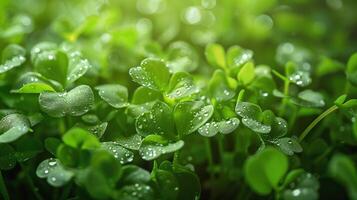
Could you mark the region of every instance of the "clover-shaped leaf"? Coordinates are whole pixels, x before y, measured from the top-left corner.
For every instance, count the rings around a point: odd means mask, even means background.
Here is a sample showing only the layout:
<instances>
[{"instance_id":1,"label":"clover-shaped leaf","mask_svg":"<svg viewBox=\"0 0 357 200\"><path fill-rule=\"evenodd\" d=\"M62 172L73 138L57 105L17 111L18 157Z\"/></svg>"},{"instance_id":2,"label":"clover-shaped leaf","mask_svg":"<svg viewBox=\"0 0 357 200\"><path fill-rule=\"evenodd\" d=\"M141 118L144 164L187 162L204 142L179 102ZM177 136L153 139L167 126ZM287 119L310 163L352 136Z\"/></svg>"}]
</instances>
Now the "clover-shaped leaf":
<instances>
[{"instance_id":1,"label":"clover-shaped leaf","mask_svg":"<svg viewBox=\"0 0 357 200\"><path fill-rule=\"evenodd\" d=\"M258 117L262 111L260 107L258 105L248 102L237 102L235 109L236 113L243 118L258 118Z\"/></svg>"},{"instance_id":2,"label":"clover-shaped leaf","mask_svg":"<svg viewBox=\"0 0 357 200\"><path fill-rule=\"evenodd\" d=\"M206 46L205 53L206 58L209 64L215 67L226 68L226 64L225 51L223 47L221 45L217 44L213 43L215 44L209 44Z\"/></svg>"},{"instance_id":3,"label":"clover-shaped leaf","mask_svg":"<svg viewBox=\"0 0 357 200\"><path fill-rule=\"evenodd\" d=\"M346 155L342 154L335 154L330 161L328 165L328 173L330 176L341 184L345 186L348 192L350 199L356 199L357 197L357 169L355 164L353 160Z\"/></svg>"},{"instance_id":4,"label":"clover-shaped leaf","mask_svg":"<svg viewBox=\"0 0 357 200\"><path fill-rule=\"evenodd\" d=\"M74 176L74 172L65 169L62 165L59 160L52 158L43 161L39 164L36 170L36 175L40 178L47 178L47 182L51 185L55 187L59 187L65 185Z\"/></svg>"},{"instance_id":5,"label":"clover-shaped leaf","mask_svg":"<svg viewBox=\"0 0 357 200\"><path fill-rule=\"evenodd\" d=\"M237 76L238 81L242 83L243 85L247 85L251 83L254 80L255 76L255 68L253 63L251 62L247 62L247 63L243 65L239 72Z\"/></svg>"},{"instance_id":6,"label":"clover-shaped leaf","mask_svg":"<svg viewBox=\"0 0 357 200\"><path fill-rule=\"evenodd\" d=\"M171 77L168 90L166 93L166 96L172 99L179 99L190 96L191 95L198 92L199 90L194 84L192 76L185 72L177 72Z\"/></svg>"},{"instance_id":7,"label":"clover-shaped leaf","mask_svg":"<svg viewBox=\"0 0 357 200\"><path fill-rule=\"evenodd\" d=\"M67 115L74 116L78 116L82 115L87 112L91 107L94 102L94 96L92 91L90 87L86 85L80 85L67 92L44 92L40 94L39 99L39 103L43 111L49 115L53 117L62 117Z\"/></svg>"},{"instance_id":8,"label":"clover-shaped leaf","mask_svg":"<svg viewBox=\"0 0 357 200\"><path fill-rule=\"evenodd\" d=\"M135 104L143 104L149 102L151 102L157 100L161 98L161 94L158 92L154 90L150 89L146 87L140 86L135 91L133 95L132 102L130 103Z\"/></svg>"},{"instance_id":9,"label":"clover-shaped leaf","mask_svg":"<svg viewBox=\"0 0 357 200\"><path fill-rule=\"evenodd\" d=\"M25 54L26 56L26 50L20 46L15 44L11 44L9 45L3 49L2 54L0 66L0 74L3 73L4 73L12 69L21 66L26 60Z\"/></svg>"},{"instance_id":10,"label":"clover-shaped leaf","mask_svg":"<svg viewBox=\"0 0 357 200\"><path fill-rule=\"evenodd\" d=\"M196 69L198 65L198 57L197 53L190 44L187 43L182 41L178 41L178 42L171 43L167 50L168 67L170 68L170 71L174 73L179 72L190 72Z\"/></svg>"},{"instance_id":11,"label":"clover-shaped leaf","mask_svg":"<svg viewBox=\"0 0 357 200\"><path fill-rule=\"evenodd\" d=\"M145 160L152 160L158 158L160 155L174 152L182 148L184 144L185 143L181 140L180 140L176 142L171 142L169 141L165 138L159 135L148 135L143 140L139 149L139 153L141 157Z\"/></svg>"},{"instance_id":12,"label":"clover-shaped leaf","mask_svg":"<svg viewBox=\"0 0 357 200\"><path fill-rule=\"evenodd\" d=\"M265 134L270 132L271 130L271 126L263 123L261 122L260 117L262 112L260 107L258 105L248 102L237 102L235 109L236 113L240 116L242 117L242 123L247 127L253 131L256 132Z\"/></svg>"},{"instance_id":13,"label":"clover-shaped leaf","mask_svg":"<svg viewBox=\"0 0 357 200\"><path fill-rule=\"evenodd\" d=\"M211 79L208 84L208 91L211 97L214 98L219 101L226 101L232 99L235 95L236 94L233 88L230 87L229 84L228 80L225 74L222 70L216 70L213 75Z\"/></svg>"},{"instance_id":14,"label":"clover-shaped leaf","mask_svg":"<svg viewBox=\"0 0 357 200\"><path fill-rule=\"evenodd\" d=\"M172 111L170 107L166 104L160 101L157 101L152 107L150 111L142 114L136 120L136 129L139 134L143 136L146 136L151 134L172 135L173 135L174 131L174 123L172 115Z\"/></svg>"},{"instance_id":15,"label":"clover-shaped leaf","mask_svg":"<svg viewBox=\"0 0 357 200\"><path fill-rule=\"evenodd\" d=\"M167 67L163 61L156 59L151 58L147 58L141 62L140 66L132 68L128 71L133 80L134 81L141 85L157 91L164 91L167 87L169 81L170 75L168 67Z\"/></svg>"},{"instance_id":16,"label":"clover-shaped leaf","mask_svg":"<svg viewBox=\"0 0 357 200\"><path fill-rule=\"evenodd\" d=\"M220 132L220 133L224 134L228 134L232 132L238 127L240 123L239 119L235 118L232 118L230 119L218 122L210 122L205 124L198 129L198 133L202 135L202 136L211 137L215 135Z\"/></svg>"},{"instance_id":17,"label":"clover-shaped leaf","mask_svg":"<svg viewBox=\"0 0 357 200\"><path fill-rule=\"evenodd\" d=\"M7 115L0 120L0 143L8 143L14 141L31 130L30 127L30 122L27 117L21 114L18 114L14 113L16 114L11 114Z\"/></svg>"},{"instance_id":18,"label":"clover-shaped leaf","mask_svg":"<svg viewBox=\"0 0 357 200\"><path fill-rule=\"evenodd\" d=\"M174 118L177 130L180 136L181 135L187 135L195 131L210 119L213 113L214 109L212 105L209 105L205 106L203 102L199 101L188 101L184 102L181 102L176 105L174 109Z\"/></svg>"},{"instance_id":19,"label":"clover-shaped leaf","mask_svg":"<svg viewBox=\"0 0 357 200\"><path fill-rule=\"evenodd\" d=\"M272 189L277 187L280 181L288 170L288 160L286 156L279 151L273 148L267 148L263 150L252 156L247 159L244 165L244 170L245 178L250 187L257 193L262 195L266 195L270 193Z\"/></svg>"},{"instance_id":20,"label":"clover-shaped leaf","mask_svg":"<svg viewBox=\"0 0 357 200\"><path fill-rule=\"evenodd\" d=\"M201 185L199 179L196 174L187 167L182 166L173 164L168 161L164 161L159 165L158 171L154 171L153 175L156 175L158 178L157 183L160 188L162 187L164 191L172 189L174 190L169 194L160 194L164 197L176 197L176 199L199 199L201 191ZM167 177L168 183L164 185L163 179ZM158 172L158 174L155 173Z\"/></svg>"},{"instance_id":21,"label":"clover-shaped leaf","mask_svg":"<svg viewBox=\"0 0 357 200\"><path fill-rule=\"evenodd\" d=\"M323 107L325 104L323 97L320 93L313 91L308 89L303 91L298 94L298 98L292 98L291 101L295 104L305 107Z\"/></svg>"},{"instance_id":22,"label":"clover-shaped leaf","mask_svg":"<svg viewBox=\"0 0 357 200\"><path fill-rule=\"evenodd\" d=\"M298 66L294 63L292 62L288 62L286 65L287 76L288 76L289 81L290 81L301 87L302 87L306 86L310 84L312 80L311 79L309 69L305 69L304 67Z\"/></svg>"},{"instance_id":23,"label":"clover-shaped leaf","mask_svg":"<svg viewBox=\"0 0 357 200\"><path fill-rule=\"evenodd\" d=\"M227 63L228 67L233 68L237 68L241 66L251 60L253 56L253 51L241 48L242 47L237 46L233 46L229 48L227 52Z\"/></svg>"},{"instance_id":24,"label":"clover-shaped leaf","mask_svg":"<svg viewBox=\"0 0 357 200\"><path fill-rule=\"evenodd\" d=\"M79 51L70 51L72 52L68 52L69 56L69 59L68 68L66 76L66 83L67 85L74 82L85 74L92 66L87 59L85 59Z\"/></svg>"},{"instance_id":25,"label":"clover-shaped leaf","mask_svg":"<svg viewBox=\"0 0 357 200\"><path fill-rule=\"evenodd\" d=\"M68 66L68 58L66 53L58 50L52 50L50 51L45 51L41 53L38 54L35 60L34 64L35 70L44 76L50 79L55 80L59 82L64 85L65 85Z\"/></svg>"},{"instance_id":26,"label":"clover-shaped leaf","mask_svg":"<svg viewBox=\"0 0 357 200\"><path fill-rule=\"evenodd\" d=\"M65 144L69 146L74 148L85 149L92 149L100 147L100 144L98 140L95 136L91 134L87 131L83 129L79 128L73 128L68 131L65 134L62 139Z\"/></svg>"},{"instance_id":27,"label":"clover-shaped leaf","mask_svg":"<svg viewBox=\"0 0 357 200\"><path fill-rule=\"evenodd\" d=\"M114 107L115 108L120 108L128 106L128 92L127 88L121 85L117 84L108 84L104 85L101 85L96 87L95 90L96 88L99 92L99 96L110 105Z\"/></svg>"},{"instance_id":28,"label":"clover-shaped leaf","mask_svg":"<svg viewBox=\"0 0 357 200\"><path fill-rule=\"evenodd\" d=\"M295 153L299 153L303 150L296 137L290 137L292 138L286 137L282 138L279 138L275 143L279 148L281 151L288 155L293 155Z\"/></svg>"},{"instance_id":29,"label":"clover-shaped leaf","mask_svg":"<svg viewBox=\"0 0 357 200\"><path fill-rule=\"evenodd\" d=\"M134 150L138 150L140 147L142 140L140 135L136 134L127 136L121 135L117 138L115 142L116 142L122 146L128 149Z\"/></svg>"},{"instance_id":30,"label":"clover-shaped leaf","mask_svg":"<svg viewBox=\"0 0 357 200\"><path fill-rule=\"evenodd\" d=\"M283 198L287 200L300 200L309 199L314 200L318 199L318 194L319 184L317 178L316 178L312 175L309 173L304 172L296 174L298 175L294 181L290 184L291 186L290 188L286 188L283 192Z\"/></svg>"},{"instance_id":31,"label":"clover-shaped leaf","mask_svg":"<svg viewBox=\"0 0 357 200\"><path fill-rule=\"evenodd\" d=\"M57 90L63 90L61 84L55 81L46 79L46 78L41 75L41 74L33 72L27 72L20 76L18 80L17 80L15 84L15 88L10 92L19 93L39 93L47 91L53 92Z\"/></svg>"},{"instance_id":32,"label":"clover-shaped leaf","mask_svg":"<svg viewBox=\"0 0 357 200\"><path fill-rule=\"evenodd\" d=\"M119 160L121 164L124 164L132 162L134 158L134 153L121 146L116 142L105 142L101 143L102 148L106 150L110 153L117 159Z\"/></svg>"}]
</instances>

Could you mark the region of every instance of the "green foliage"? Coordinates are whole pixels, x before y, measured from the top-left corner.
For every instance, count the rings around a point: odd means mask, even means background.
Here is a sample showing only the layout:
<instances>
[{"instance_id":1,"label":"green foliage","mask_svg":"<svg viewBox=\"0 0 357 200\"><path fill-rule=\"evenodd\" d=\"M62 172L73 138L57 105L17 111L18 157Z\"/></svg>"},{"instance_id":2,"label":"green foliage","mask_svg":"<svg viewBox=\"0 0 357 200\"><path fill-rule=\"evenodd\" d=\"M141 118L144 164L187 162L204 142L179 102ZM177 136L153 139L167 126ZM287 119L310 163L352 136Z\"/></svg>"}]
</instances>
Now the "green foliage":
<instances>
[{"instance_id":1,"label":"green foliage","mask_svg":"<svg viewBox=\"0 0 357 200\"><path fill-rule=\"evenodd\" d=\"M117 200L275 199L282 200L357 199L357 176L356 157L357 135L357 42L355 36L357 24L357 6L355 0L297 1L257 0L201 0L197 1L141 0L78 0L24 1L0 0L0 199Z\"/></svg>"}]
</instances>

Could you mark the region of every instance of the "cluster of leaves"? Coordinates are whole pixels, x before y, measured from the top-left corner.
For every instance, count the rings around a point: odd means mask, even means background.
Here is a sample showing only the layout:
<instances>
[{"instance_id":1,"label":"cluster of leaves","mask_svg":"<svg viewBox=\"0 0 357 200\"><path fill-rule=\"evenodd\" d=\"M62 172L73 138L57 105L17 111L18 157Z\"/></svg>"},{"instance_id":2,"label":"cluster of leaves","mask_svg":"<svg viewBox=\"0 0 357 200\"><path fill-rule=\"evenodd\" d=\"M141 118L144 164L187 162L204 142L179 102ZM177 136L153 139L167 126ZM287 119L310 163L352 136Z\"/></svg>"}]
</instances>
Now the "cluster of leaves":
<instances>
[{"instance_id":1,"label":"cluster of leaves","mask_svg":"<svg viewBox=\"0 0 357 200\"><path fill-rule=\"evenodd\" d=\"M114 1L28 1L21 2L4 0L0 4L0 171L0 199L113 199L128 200L253 199L270 198L291 200L324 198L357 199L357 163L355 150L357 145L357 64L356 41L343 32L356 27L357 22L349 20L355 16L355 1L330 0L325 2L328 9L309 1L280 2L273 0L229 0L175 1L160 0ZM299 14L307 5L313 9L318 8L318 18L306 10ZM338 17L331 16L329 8L339 13ZM295 34L296 39L286 39ZM321 40L329 41L322 45ZM275 53L270 48L277 48Z\"/></svg>"}]
</instances>

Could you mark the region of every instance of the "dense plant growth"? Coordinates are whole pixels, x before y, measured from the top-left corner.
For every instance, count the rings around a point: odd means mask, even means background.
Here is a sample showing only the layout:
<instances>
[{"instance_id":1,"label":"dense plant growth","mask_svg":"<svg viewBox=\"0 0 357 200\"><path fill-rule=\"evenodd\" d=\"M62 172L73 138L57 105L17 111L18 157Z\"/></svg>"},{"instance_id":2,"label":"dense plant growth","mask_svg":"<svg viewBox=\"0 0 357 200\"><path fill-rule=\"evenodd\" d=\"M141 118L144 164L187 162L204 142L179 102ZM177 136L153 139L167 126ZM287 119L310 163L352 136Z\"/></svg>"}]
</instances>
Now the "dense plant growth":
<instances>
[{"instance_id":1,"label":"dense plant growth","mask_svg":"<svg viewBox=\"0 0 357 200\"><path fill-rule=\"evenodd\" d=\"M290 0L190 0L180 1L158 0L60 0L56 1L36 0L0 0L0 199L60 199L174 200L215 199L357 199L357 119L357 49L357 2L353 0Z\"/></svg>"}]
</instances>

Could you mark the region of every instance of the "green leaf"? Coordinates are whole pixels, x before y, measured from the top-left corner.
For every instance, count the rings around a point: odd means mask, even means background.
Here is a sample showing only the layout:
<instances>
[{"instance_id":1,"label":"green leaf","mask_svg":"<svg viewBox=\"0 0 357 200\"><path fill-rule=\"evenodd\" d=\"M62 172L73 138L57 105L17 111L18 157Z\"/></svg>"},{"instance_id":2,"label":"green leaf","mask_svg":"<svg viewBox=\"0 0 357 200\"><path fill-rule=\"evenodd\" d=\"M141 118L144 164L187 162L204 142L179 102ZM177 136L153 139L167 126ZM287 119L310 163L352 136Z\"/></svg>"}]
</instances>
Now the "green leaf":
<instances>
[{"instance_id":1,"label":"green leaf","mask_svg":"<svg viewBox=\"0 0 357 200\"><path fill-rule=\"evenodd\" d=\"M135 91L133 95L132 102L132 104L143 104L149 102L150 102L161 99L161 94L158 92L154 90L141 86L140 85Z\"/></svg>"},{"instance_id":2,"label":"green leaf","mask_svg":"<svg viewBox=\"0 0 357 200\"><path fill-rule=\"evenodd\" d=\"M61 84L55 81L51 80L48 79L42 76L41 74L33 72L26 72L20 76L16 82L14 91L12 92L19 92L22 88L22 90L26 89L26 93L39 93L41 92L37 92L40 88L44 91L48 91L63 90L63 88ZM30 92L32 91L31 86L34 86L35 88L34 92Z\"/></svg>"},{"instance_id":3,"label":"green leaf","mask_svg":"<svg viewBox=\"0 0 357 200\"><path fill-rule=\"evenodd\" d=\"M289 62L286 65L287 74L289 81L301 87L304 87L310 84L311 82L310 72L299 68L295 63Z\"/></svg>"},{"instance_id":4,"label":"green leaf","mask_svg":"<svg viewBox=\"0 0 357 200\"><path fill-rule=\"evenodd\" d=\"M293 176L297 176L294 182L290 184L294 186L293 188L285 189L283 193L283 198L289 200L302 200L306 199L317 200L319 196L318 190L319 188L319 184L317 180L314 176L309 173L302 172L297 171L297 173Z\"/></svg>"},{"instance_id":5,"label":"green leaf","mask_svg":"<svg viewBox=\"0 0 357 200\"><path fill-rule=\"evenodd\" d=\"M91 134L87 131L79 128L73 128L68 131L65 134L62 138L64 143L69 146L74 148L85 149L94 149L100 147L100 144L98 140L95 136Z\"/></svg>"},{"instance_id":6,"label":"green leaf","mask_svg":"<svg viewBox=\"0 0 357 200\"><path fill-rule=\"evenodd\" d=\"M305 107L321 107L325 106L325 104L323 96L319 93L309 89L303 91L298 94L298 98L292 98L291 100L294 104L299 105Z\"/></svg>"},{"instance_id":7,"label":"green leaf","mask_svg":"<svg viewBox=\"0 0 357 200\"><path fill-rule=\"evenodd\" d=\"M30 123L26 116L19 114L9 114L2 118L0 122L0 143L8 143L16 140L23 135L30 131Z\"/></svg>"},{"instance_id":8,"label":"green leaf","mask_svg":"<svg viewBox=\"0 0 357 200\"><path fill-rule=\"evenodd\" d=\"M181 135L187 135L194 132L195 131L210 119L213 113L214 109L212 105L209 105L205 106L203 102L199 101L188 101L186 102L181 102L176 105L174 109L174 118L177 130L180 136Z\"/></svg>"},{"instance_id":9,"label":"green leaf","mask_svg":"<svg viewBox=\"0 0 357 200\"><path fill-rule=\"evenodd\" d=\"M206 59L210 65L214 66L215 67L226 68L226 61L224 48L220 45L215 43L211 44L209 44L206 46L205 53Z\"/></svg>"},{"instance_id":10,"label":"green leaf","mask_svg":"<svg viewBox=\"0 0 357 200\"><path fill-rule=\"evenodd\" d=\"M271 126L263 124L263 123L255 119L251 118L242 118L242 120L241 120L244 125L250 129L255 132L266 134L270 132L271 130Z\"/></svg>"},{"instance_id":11,"label":"green leaf","mask_svg":"<svg viewBox=\"0 0 357 200\"><path fill-rule=\"evenodd\" d=\"M93 68L87 59L83 58L82 54L78 51L71 51L73 52L68 52L69 56L68 70L66 76L66 83L67 85L74 82L84 75L88 70L88 69Z\"/></svg>"},{"instance_id":12,"label":"green leaf","mask_svg":"<svg viewBox=\"0 0 357 200\"><path fill-rule=\"evenodd\" d=\"M157 169L154 174L155 175L155 179L159 188L160 188L159 193L160 191L160 197L162 197L164 199L177 199L177 198L179 191L179 184L174 174L171 172L165 170Z\"/></svg>"},{"instance_id":13,"label":"green leaf","mask_svg":"<svg viewBox=\"0 0 357 200\"><path fill-rule=\"evenodd\" d=\"M242 48L238 46L233 46L229 48L227 52L227 63L228 67L232 68L236 68L240 67L244 64L251 60L253 56L253 52L251 50L247 50Z\"/></svg>"},{"instance_id":14,"label":"green leaf","mask_svg":"<svg viewBox=\"0 0 357 200\"><path fill-rule=\"evenodd\" d=\"M233 88L230 88L229 85L228 80L225 74L222 70L216 70L213 75L208 84L208 90L211 97L216 99L218 101L226 101L232 99L235 95L236 94Z\"/></svg>"},{"instance_id":15,"label":"green leaf","mask_svg":"<svg viewBox=\"0 0 357 200\"><path fill-rule=\"evenodd\" d=\"M266 134L270 132L271 130L271 126L263 123L260 121L260 117L262 113L261 109L258 105L248 102L237 102L235 109L235 110L238 115L242 117L241 121L244 125L250 129L255 132Z\"/></svg>"},{"instance_id":16,"label":"green leaf","mask_svg":"<svg viewBox=\"0 0 357 200\"><path fill-rule=\"evenodd\" d=\"M170 98L173 99L179 99L190 96L191 95L199 92L199 90L194 84L193 79L191 75L185 72L177 72L171 77L168 90L165 95Z\"/></svg>"},{"instance_id":17,"label":"green leaf","mask_svg":"<svg viewBox=\"0 0 357 200\"><path fill-rule=\"evenodd\" d=\"M177 190L178 192L176 200L177 199L199 199L200 197L201 189L201 185L199 179L196 174L187 168L180 165L174 165L169 162L170 161L165 161L160 164L159 170L163 170L172 173L175 177L178 184L177 188L175 187L172 189L174 190L170 192L175 194Z\"/></svg>"},{"instance_id":18,"label":"green leaf","mask_svg":"<svg viewBox=\"0 0 357 200\"><path fill-rule=\"evenodd\" d=\"M44 145L47 151L51 153L51 154L55 156L56 155L57 149L61 143L61 140L53 137L49 137L45 139L45 141Z\"/></svg>"},{"instance_id":19,"label":"green leaf","mask_svg":"<svg viewBox=\"0 0 357 200\"><path fill-rule=\"evenodd\" d=\"M240 123L239 119L235 118L232 118L225 121L207 123L202 126L198 129L198 133L202 135L202 136L211 137L215 135L219 132L223 134L228 134L232 132L238 127Z\"/></svg>"},{"instance_id":20,"label":"green leaf","mask_svg":"<svg viewBox=\"0 0 357 200\"><path fill-rule=\"evenodd\" d=\"M347 64L346 75L347 73L347 78L350 82L351 84L356 85L357 85L357 53L354 53L349 59Z\"/></svg>"},{"instance_id":21,"label":"green leaf","mask_svg":"<svg viewBox=\"0 0 357 200\"><path fill-rule=\"evenodd\" d=\"M148 135L148 136L144 138L139 149L139 153L141 157L145 160L152 160L158 158L160 155L174 152L182 148L184 144L185 143L181 140L180 140L176 142L171 142L169 141L165 138L159 135Z\"/></svg>"},{"instance_id":22,"label":"green leaf","mask_svg":"<svg viewBox=\"0 0 357 200\"><path fill-rule=\"evenodd\" d=\"M76 174L76 181L85 187L88 192L92 198L97 199L103 199L103 198L107 199L113 196L114 188L121 175L121 166L118 160L114 158L111 154L104 150L102 151L96 151L93 155L91 159L89 167L84 171L80 175Z\"/></svg>"},{"instance_id":23,"label":"green leaf","mask_svg":"<svg viewBox=\"0 0 357 200\"><path fill-rule=\"evenodd\" d=\"M15 156L18 162L24 162L34 157L38 154L42 152L43 148L42 143L40 139L32 136L33 135L25 135L19 139L14 143L15 151L16 151Z\"/></svg>"},{"instance_id":24,"label":"green leaf","mask_svg":"<svg viewBox=\"0 0 357 200\"><path fill-rule=\"evenodd\" d=\"M102 85L95 87L99 92L99 96L110 105L114 107L115 108L121 108L125 107L129 105L128 100L128 92L127 88L121 85L117 84L105 84L107 85Z\"/></svg>"},{"instance_id":25,"label":"green leaf","mask_svg":"<svg viewBox=\"0 0 357 200\"><path fill-rule=\"evenodd\" d=\"M50 85L43 83L39 83L33 82L35 83L29 83L22 86L22 87L17 90L16 90L12 92L19 93L40 93L48 91L51 92L55 92L55 91Z\"/></svg>"},{"instance_id":26,"label":"green leaf","mask_svg":"<svg viewBox=\"0 0 357 200\"><path fill-rule=\"evenodd\" d=\"M140 148L141 142L141 136L137 134L135 134L133 135L128 136L120 135L116 140L116 142L122 146L128 149L134 150L138 150Z\"/></svg>"},{"instance_id":27,"label":"green leaf","mask_svg":"<svg viewBox=\"0 0 357 200\"><path fill-rule=\"evenodd\" d=\"M344 94L340 96L334 101L334 104L338 105L336 106L341 106L345 101L347 97L347 96L348 95Z\"/></svg>"},{"instance_id":28,"label":"green leaf","mask_svg":"<svg viewBox=\"0 0 357 200\"><path fill-rule=\"evenodd\" d=\"M132 162L134 158L134 153L128 150L121 146L116 142L103 142L101 145L102 148L106 150L110 153L117 159L118 159L121 164L124 164Z\"/></svg>"},{"instance_id":29,"label":"green leaf","mask_svg":"<svg viewBox=\"0 0 357 200\"><path fill-rule=\"evenodd\" d=\"M343 185L347 189L350 199L357 199L357 170L353 161L348 156L341 154L337 154L333 156L328 165L328 171L330 175L331 176L337 181Z\"/></svg>"},{"instance_id":30,"label":"green leaf","mask_svg":"<svg viewBox=\"0 0 357 200\"><path fill-rule=\"evenodd\" d=\"M153 188L146 184L141 184L136 183L138 184L126 185L121 188L116 196L116 199L125 200L132 200L136 199L148 200L155 200L155 194Z\"/></svg>"},{"instance_id":31,"label":"green leaf","mask_svg":"<svg viewBox=\"0 0 357 200\"><path fill-rule=\"evenodd\" d=\"M281 151L288 155L293 155L295 153L299 153L303 151L303 150L300 144L299 143L297 138L295 137L287 138L289 137L283 137L285 138L280 138L276 141L276 145L280 148Z\"/></svg>"},{"instance_id":32,"label":"green leaf","mask_svg":"<svg viewBox=\"0 0 357 200\"><path fill-rule=\"evenodd\" d=\"M145 183L146 183L150 182L151 176L150 178L150 173L144 169L141 168L135 165L126 165L122 167L122 177L121 175L120 181L125 184Z\"/></svg>"},{"instance_id":33,"label":"green leaf","mask_svg":"<svg viewBox=\"0 0 357 200\"><path fill-rule=\"evenodd\" d=\"M78 116L82 115L87 112L91 107L94 102L94 96L92 91L90 87L86 85L80 85L73 89L68 92L62 92L58 93L52 92L44 92L40 94L39 99L39 103L42 110L49 115L53 117L62 117L67 115L74 116Z\"/></svg>"},{"instance_id":34,"label":"green leaf","mask_svg":"<svg viewBox=\"0 0 357 200\"><path fill-rule=\"evenodd\" d=\"M258 118L261 112L262 112L261 108L257 105L249 102L237 102L235 109L236 113L243 118Z\"/></svg>"},{"instance_id":35,"label":"green leaf","mask_svg":"<svg viewBox=\"0 0 357 200\"><path fill-rule=\"evenodd\" d=\"M136 123L135 124L137 133L138 133L142 136L146 136L152 134L157 134L169 136L173 136L175 132L174 127L174 123L172 115L172 109L166 104L160 101L157 101L152 107L150 111L142 114L136 119Z\"/></svg>"},{"instance_id":36,"label":"green leaf","mask_svg":"<svg viewBox=\"0 0 357 200\"><path fill-rule=\"evenodd\" d=\"M284 176L288 169L288 160L286 156L277 150L273 148L267 148L252 156L247 159L244 165L244 170L245 178L250 187L256 192L261 195L267 195L271 192L273 188L277 188L280 181Z\"/></svg>"},{"instance_id":37,"label":"green leaf","mask_svg":"<svg viewBox=\"0 0 357 200\"><path fill-rule=\"evenodd\" d=\"M15 44L11 44L9 45L3 49L2 53L2 57L0 67L0 74L3 73L4 73L12 69L21 66L26 60L26 56L25 58L26 52L26 50L20 46Z\"/></svg>"},{"instance_id":38,"label":"green leaf","mask_svg":"<svg viewBox=\"0 0 357 200\"><path fill-rule=\"evenodd\" d=\"M59 187L65 185L74 176L74 172L65 169L62 165L59 160L52 158L43 161L39 164L36 170L36 175L40 178L47 178L47 182L51 185L55 187Z\"/></svg>"},{"instance_id":39,"label":"green leaf","mask_svg":"<svg viewBox=\"0 0 357 200\"><path fill-rule=\"evenodd\" d=\"M243 85L247 85L251 83L254 80L255 76L255 68L253 63L251 62L249 62L244 65L243 66L240 70L237 76L238 81L242 83Z\"/></svg>"},{"instance_id":40,"label":"green leaf","mask_svg":"<svg viewBox=\"0 0 357 200\"><path fill-rule=\"evenodd\" d=\"M64 52L56 50L53 50L49 51L45 51L41 53L38 54L36 60L35 58L34 66L35 70L44 76L50 79L56 80L57 81L64 85L65 85L66 81L68 65L68 58L66 54Z\"/></svg>"},{"instance_id":41,"label":"green leaf","mask_svg":"<svg viewBox=\"0 0 357 200\"><path fill-rule=\"evenodd\" d=\"M163 61L156 59L151 58L147 58L141 62L140 66L132 68L128 71L133 80L134 81L141 85L154 90L159 91L164 91L167 87L169 81L170 75L169 70Z\"/></svg>"},{"instance_id":42,"label":"green leaf","mask_svg":"<svg viewBox=\"0 0 357 200\"><path fill-rule=\"evenodd\" d=\"M37 44L31 49L31 60L34 64L39 57L41 53L48 51L52 51L56 49L57 47L58 46L54 43L50 42L41 42Z\"/></svg>"},{"instance_id":43,"label":"green leaf","mask_svg":"<svg viewBox=\"0 0 357 200\"><path fill-rule=\"evenodd\" d=\"M167 54L168 66L170 69L170 71L174 73L179 72L190 72L196 69L198 65L198 62L199 58L197 53L191 45L187 43L182 41L177 41L179 42L175 42L171 43L167 50Z\"/></svg>"}]
</instances>

